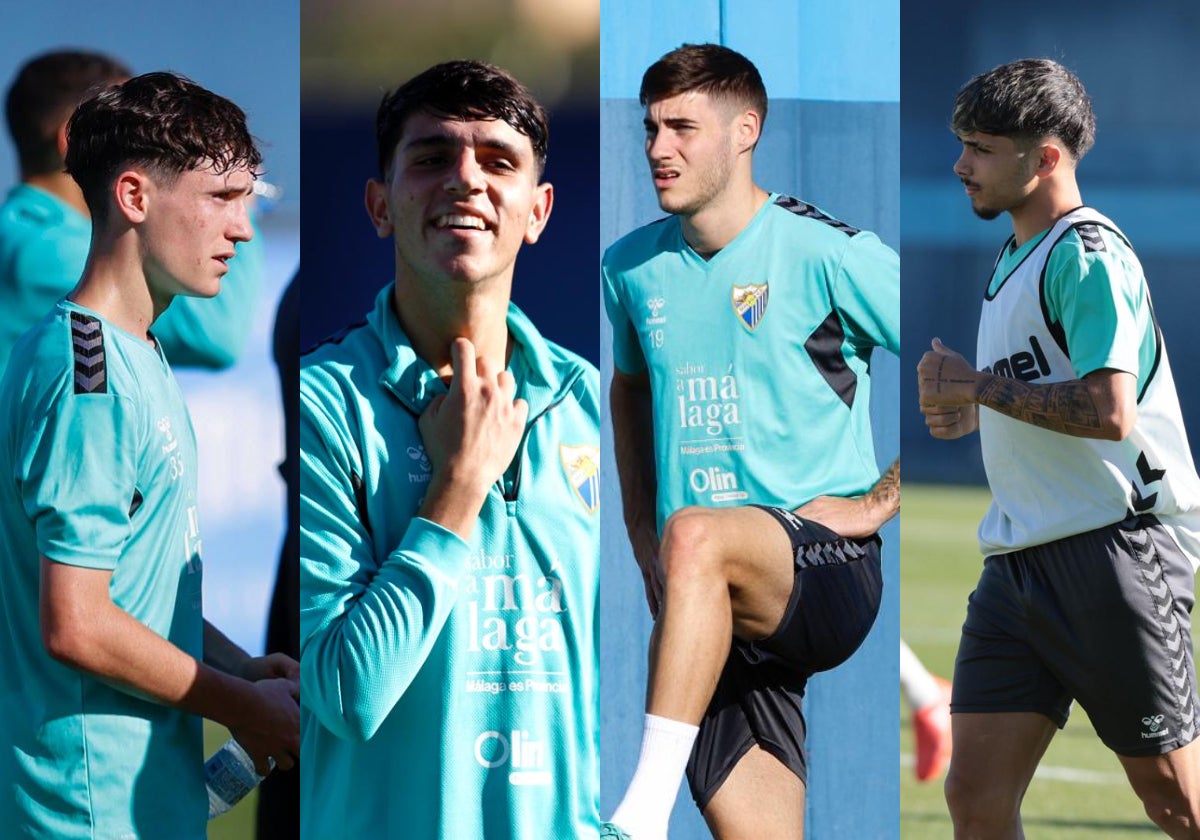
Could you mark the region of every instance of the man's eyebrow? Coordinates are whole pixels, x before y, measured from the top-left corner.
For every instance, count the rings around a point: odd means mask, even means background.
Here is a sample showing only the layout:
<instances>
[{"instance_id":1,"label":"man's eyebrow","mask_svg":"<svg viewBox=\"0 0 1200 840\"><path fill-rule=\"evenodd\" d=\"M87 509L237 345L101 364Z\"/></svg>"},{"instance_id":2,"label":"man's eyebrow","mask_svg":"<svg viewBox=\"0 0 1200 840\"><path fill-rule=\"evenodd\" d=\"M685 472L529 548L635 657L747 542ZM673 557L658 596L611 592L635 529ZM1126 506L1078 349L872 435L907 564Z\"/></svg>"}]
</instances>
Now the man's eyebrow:
<instances>
[{"instance_id":1,"label":"man's eyebrow","mask_svg":"<svg viewBox=\"0 0 1200 840\"><path fill-rule=\"evenodd\" d=\"M235 194L244 195L249 195L253 193L254 189L254 180L252 179L244 186L231 182L226 179L223 184L215 186L210 192L215 195Z\"/></svg>"},{"instance_id":2,"label":"man's eyebrow","mask_svg":"<svg viewBox=\"0 0 1200 840\"><path fill-rule=\"evenodd\" d=\"M663 118L660 122L648 117L643 120L644 127L649 128L656 126L660 123L670 128L674 128L687 127L696 125L695 121L689 118L683 117L669 117Z\"/></svg>"},{"instance_id":3,"label":"man's eyebrow","mask_svg":"<svg viewBox=\"0 0 1200 840\"><path fill-rule=\"evenodd\" d=\"M463 144L459 138L441 134L432 134L414 138L404 144L403 151L408 152L416 150L452 148ZM519 147L503 139L486 137L473 144L478 147L501 152L514 157L521 157Z\"/></svg>"}]
</instances>

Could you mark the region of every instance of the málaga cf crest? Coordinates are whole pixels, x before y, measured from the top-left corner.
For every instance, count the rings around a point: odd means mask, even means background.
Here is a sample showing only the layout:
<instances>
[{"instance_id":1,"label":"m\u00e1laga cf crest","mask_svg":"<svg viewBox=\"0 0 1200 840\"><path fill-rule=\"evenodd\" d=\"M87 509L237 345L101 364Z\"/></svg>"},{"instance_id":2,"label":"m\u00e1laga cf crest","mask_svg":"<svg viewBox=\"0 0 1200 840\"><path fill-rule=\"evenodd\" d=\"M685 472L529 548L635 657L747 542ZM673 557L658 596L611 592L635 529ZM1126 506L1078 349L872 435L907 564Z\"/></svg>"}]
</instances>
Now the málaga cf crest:
<instances>
[{"instance_id":1,"label":"m\u00e1laga cf crest","mask_svg":"<svg viewBox=\"0 0 1200 840\"><path fill-rule=\"evenodd\" d=\"M571 446L563 444L560 447L560 457L569 482L589 513L593 513L597 510L599 502L599 447L594 445Z\"/></svg>"},{"instance_id":2,"label":"m\u00e1laga cf crest","mask_svg":"<svg viewBox=\"0 0 1200 840\"><path fill-rule=\"evenodd\" d=\"M768 284L764 283L760 285L733 286L732 293L732 301L733 307L741 322L746 328L752 331L758 326L764 314L768 301Z\"/></svg>"}]
</instances>

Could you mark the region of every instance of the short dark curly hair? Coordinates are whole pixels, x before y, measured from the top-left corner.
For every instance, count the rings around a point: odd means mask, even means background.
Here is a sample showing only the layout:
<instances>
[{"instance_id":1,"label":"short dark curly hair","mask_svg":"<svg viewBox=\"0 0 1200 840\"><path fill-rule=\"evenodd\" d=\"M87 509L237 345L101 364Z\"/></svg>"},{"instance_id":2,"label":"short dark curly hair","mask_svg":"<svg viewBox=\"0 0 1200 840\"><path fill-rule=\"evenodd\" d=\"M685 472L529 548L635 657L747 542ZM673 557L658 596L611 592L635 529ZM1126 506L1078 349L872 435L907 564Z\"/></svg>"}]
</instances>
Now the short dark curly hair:
<instances>
[{"instance_id":1,"label":"short dark curly hair","mask_svg":"<svg viewBox=\"0 0 1200 840\"><path fill-rule=\"evenodd\" d=\"M1059 63L1048 59L1023 59L999 66L970 80L958 93L954 105L951 128L959 137L977 132L1011 138L1023 144L1030 144L1046 137L1055 137L1062 141L1075 160L1082 158L1093 145L1095 137L1095 119L1090 98L1078 77Z\"/></svg>"},{"instance_id":2,"label":"short dark curly hair","mask_svg":"<svg viewBox=\"0 0 1200 840\"><path fill-rule=\"evenodd\" d=\"M376 128L379 173L384 178L389 174L394 153L408 118L417 113L424 113L440 118L459 120L502 120L530 140L539 178L544 171L548 148L549 130L546 112L528 90L509 73L493 65L478 60L454 60L433 66L384 96L377 111Z\"/></svg>"},{"instance_id":3,"label":"short dark curly hair","mask_svg":"<svg viewBox=\"0 0 1200 840\"><path fill-rule=\"evenodd\" d=\"M182 172L202 166L221 173L244 167L257 174L263 159L246 125L245 113L234 103L181 76L167 72L153 72L131 78L124 83L108 87L79 106L68 123L67 170L78 183L93 217L98 221L106 220L109 188L123 167L141 166L166 183L172 183Z\"/></svg>"}]
</instances>

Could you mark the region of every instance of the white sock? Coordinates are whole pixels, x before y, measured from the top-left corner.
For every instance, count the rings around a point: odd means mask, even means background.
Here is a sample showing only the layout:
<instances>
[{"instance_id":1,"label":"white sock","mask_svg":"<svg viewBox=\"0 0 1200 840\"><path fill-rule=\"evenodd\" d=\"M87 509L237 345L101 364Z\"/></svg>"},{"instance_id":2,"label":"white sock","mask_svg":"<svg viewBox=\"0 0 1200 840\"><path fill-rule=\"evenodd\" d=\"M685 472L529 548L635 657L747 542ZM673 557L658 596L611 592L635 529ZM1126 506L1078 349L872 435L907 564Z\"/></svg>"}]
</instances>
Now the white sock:
<instances>
[{"instance_id":1,"label":"white sock","mask_svg":"<svg viewBox=\"0 0 1200 840\"><path fill-rule=\"evenodd\" d=\"M900 645L900 683L910 709L914 711L938 702L942 701L942 691L932 674L924 666L902 639Z\"/></svg>"},{"instance_id":2,"label":"white sock","mask_svg":"<svg viewBox=\"0 0 1200 840\"><path fill-rule=\"evenodd\" d=\"M698 730L697 726L669 719L646 714L639 760L632 779L621 802L611 820L634 840L666 840L669 819Z\"/></svg>"}]
</instances>

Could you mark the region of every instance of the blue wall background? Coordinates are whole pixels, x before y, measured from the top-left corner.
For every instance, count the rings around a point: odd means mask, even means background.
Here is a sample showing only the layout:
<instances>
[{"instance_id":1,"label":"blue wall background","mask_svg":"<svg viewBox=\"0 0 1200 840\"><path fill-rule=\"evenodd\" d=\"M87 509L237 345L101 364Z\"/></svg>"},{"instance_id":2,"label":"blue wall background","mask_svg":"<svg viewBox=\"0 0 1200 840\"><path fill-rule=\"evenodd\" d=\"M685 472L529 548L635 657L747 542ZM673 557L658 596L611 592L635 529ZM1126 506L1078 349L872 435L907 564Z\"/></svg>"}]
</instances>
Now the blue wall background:
<instances>
[{"instance_id":1,"label":"blue wall background","mask_svg":"<svg viewBox=\"0 0 1200 840\"><path fill-rule=\"evenodd\" d=\"M1110 0L1089 3L1085 15L1077 8L1017 0L1003 4L960 5L953 8L954 37L946 37L945 5L909 2L903 6L903 109L901 122L904 290L901 304L905 339L901 432L907 478L930 481L984 481L977 437L942 443L929 437L918 411L913 370L934 335L973 360L980 302L997 252L1012 231L1007 214L989 223L975 218L952 169L961 147L948 128L954 97L966 80L999 64L1025 57L1054 58L1075 71L1089 91L1097 119L1096 147L1081 161L1078 174L1084 200L1116 222L1131 240L1144 267L1169 353L1192 445L1200 439L1200 391L1192 385L1200 372L1200 346L1193 342L1194 314L1200 306L1200 155L1195 154L1200 128L1200 110L1194 107L1192 93L1200 82L1196 46L1200 41L1200 6L1180 0L1139 5Z\"/></svg>"},{"instance_id":2,"label":"blue wall background","mask_svg":"<svg viewBox=\"0 0 1200 840\"><path fill-rule=\"evenodd\" d=\"M745 53L761 71L770 99L770 112L756 157L756 178L764 188L800 196L853 225L873 230L892 247L899 248L899 9L895 0L864 0L851 4L746 0L656 0L605 0L601 20L601 250L627 231L660 217L644 159L642 113L636 97L643 70L664 53L684 42L719 42ZM897 837L898 788L898 521L884 529L885 601L872 635L851 662L810 682L807 700L810 770L806 835L809 839ZM624 532L611 447L604 448L602 545L603 557L601 676L602 813L614 810L632 773L640 741L646 673L645 652L651 626L641 583ZM882 351L873 358L875 385L872 409L878 459L882 469L898 454L899 364ZM684 786L670 825L673 840L710 837ZM606 322L601 327L601 363L605 388L611 379L611 333Z\"/></svg>"}]
</instances>

